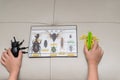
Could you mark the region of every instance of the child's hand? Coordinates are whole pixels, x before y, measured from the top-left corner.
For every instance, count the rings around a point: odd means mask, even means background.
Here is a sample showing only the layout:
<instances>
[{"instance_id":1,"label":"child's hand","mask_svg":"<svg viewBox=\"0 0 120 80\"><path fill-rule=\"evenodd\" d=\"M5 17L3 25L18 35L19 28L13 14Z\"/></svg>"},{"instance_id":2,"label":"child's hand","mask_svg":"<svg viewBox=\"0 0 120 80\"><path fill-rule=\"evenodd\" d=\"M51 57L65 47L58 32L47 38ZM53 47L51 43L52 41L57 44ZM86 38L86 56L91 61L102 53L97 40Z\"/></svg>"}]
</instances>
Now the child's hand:
<instances>
[{"instance_id":1,"label":"child's hand","mask_svg":"<svg viewBox=\"0 0 120 80\"><path fill-rule=\"evenodd\" d=\"M84 47L84 51L86 59L88 63L88 66L93 65L98 66L99 63L103 55L103 52L97 41L95 41L92 49L88 51L87 47L85 45Z\"/></svg>"},{"instance_id":2,"label":"child's hand","mask_svg":"<svg viewBox=\"0 0 120 80\"><path fill-rule=\"evenodd\" d=\"M1 64L6 68L10 75L11 77L11 75L15 75L17 77L19 73L21 67L22 59L22 53L20 50L19 53L18 57L14 57L13 54L12 54L10 49L7 49L6 51L2 53L1 60Z\"/></svg>"}]
</instances>

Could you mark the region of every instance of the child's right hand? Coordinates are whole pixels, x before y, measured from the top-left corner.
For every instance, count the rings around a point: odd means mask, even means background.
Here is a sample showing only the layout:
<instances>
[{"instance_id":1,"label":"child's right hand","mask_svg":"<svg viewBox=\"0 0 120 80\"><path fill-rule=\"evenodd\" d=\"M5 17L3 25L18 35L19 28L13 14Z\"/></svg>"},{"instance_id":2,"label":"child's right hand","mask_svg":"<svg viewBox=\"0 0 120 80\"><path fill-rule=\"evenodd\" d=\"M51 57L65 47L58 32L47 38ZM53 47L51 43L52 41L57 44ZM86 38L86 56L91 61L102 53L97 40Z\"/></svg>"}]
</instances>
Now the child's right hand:
<instances>
[{"instance_id":1,"label":"child's right hand","mask_svg":"<svg viewBox=\"0 0 120 80\"><path fill-rule=\"evenodd\" d=\"M98 66L99 63L102 57L104 52L103 51L99 45L97 41L94 41L94 44L91 50L88 51L86 44L84 47L84 53L89 67L91 65Z\"/></svg>"}]
</instances>

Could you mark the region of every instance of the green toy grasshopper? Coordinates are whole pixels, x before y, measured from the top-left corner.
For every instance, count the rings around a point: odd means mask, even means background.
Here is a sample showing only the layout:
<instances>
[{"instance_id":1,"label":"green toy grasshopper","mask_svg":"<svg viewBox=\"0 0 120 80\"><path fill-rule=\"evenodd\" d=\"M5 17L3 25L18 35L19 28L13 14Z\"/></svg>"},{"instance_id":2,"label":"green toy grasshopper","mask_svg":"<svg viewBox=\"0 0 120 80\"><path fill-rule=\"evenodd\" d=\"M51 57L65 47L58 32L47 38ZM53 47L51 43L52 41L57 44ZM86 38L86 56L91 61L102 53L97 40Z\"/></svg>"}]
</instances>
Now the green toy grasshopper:
<instances>
[{"instance_id":1,"label":"green toy grasshopper","mask_svg":"<svg viewBox=\"0 0 120 80\"><path fill-rule=\"evenodd\" d=\"M92 32L88 32L88 35L83 35L79 38L82 40L86 39L85 40L85 43L89 51L91 49L94 43L94 40L98 40L96 36L93 36Z\"/></svg>"}]
</instances>

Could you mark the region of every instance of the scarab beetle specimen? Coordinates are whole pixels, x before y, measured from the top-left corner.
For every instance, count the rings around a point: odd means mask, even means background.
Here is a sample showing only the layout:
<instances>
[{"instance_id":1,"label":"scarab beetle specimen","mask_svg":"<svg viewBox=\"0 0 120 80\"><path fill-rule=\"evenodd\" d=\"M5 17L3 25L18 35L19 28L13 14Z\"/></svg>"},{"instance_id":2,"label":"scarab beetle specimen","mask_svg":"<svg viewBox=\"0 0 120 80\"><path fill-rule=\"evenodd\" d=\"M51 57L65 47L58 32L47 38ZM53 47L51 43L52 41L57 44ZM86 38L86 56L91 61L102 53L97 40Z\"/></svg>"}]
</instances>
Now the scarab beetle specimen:
<instances>
[{"instance_id":1,"label":"scarab beetle specimen","mask_svg":"<svg viewBox=\"0 0 120 80\"><path fill-rule=\"evenodd\" d=\"M51 50L53 53L56 52L56 47L52 46L54 47L51 47Z\"/></svg>"},{"instance_id":2,"label":"scarab beetle specimen","mask_svg":"<svg viewBox=\"0 0 120 80\"><path fill-rule=\"evenodd\" d=\"M39 37L39 34L36 34L35 39L34 43L33 41L33 47L32 45L33 49L32 50L36 53L38 53L39 52L41 48L40 43L41 45L41 40L40 42L38 41Z\"/></svg>"}]
</instances>

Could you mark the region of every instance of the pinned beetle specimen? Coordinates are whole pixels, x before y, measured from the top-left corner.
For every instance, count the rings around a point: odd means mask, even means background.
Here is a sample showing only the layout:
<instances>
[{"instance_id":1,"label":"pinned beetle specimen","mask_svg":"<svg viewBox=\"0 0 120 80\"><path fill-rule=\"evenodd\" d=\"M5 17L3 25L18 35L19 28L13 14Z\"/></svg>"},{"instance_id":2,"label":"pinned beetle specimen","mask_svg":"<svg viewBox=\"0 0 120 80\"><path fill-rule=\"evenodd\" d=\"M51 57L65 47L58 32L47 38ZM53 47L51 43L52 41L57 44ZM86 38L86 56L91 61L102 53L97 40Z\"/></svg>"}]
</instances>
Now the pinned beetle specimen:
<instances>
[{"instance_id":1,"label":"pinned beetle specimen","mask_svg":"<svg viewBox=\"0 0 120 80\"><path fill-rule=\"evenodd\" d=\"M36 53L38 53L39 52L41 48L40 43L41 45L41 40L40 42L38 41L39 37L39 34L36 34L35 39L34 43L33 41L33 47L32 45L33 49L32 50Z\"/></svg>"},{"instance_id":2,"label":"pinned beetle specimen","mask_svg":"<svg viewBox=\"0 0 120 80\"><path fill-rule=\"evenodd\" d=\"M54 47L51 47L51 50L53 53L56 52L56 47L52 46Z\"/></svg>"},{"instance_id":3,"label":"pinned beetle specimen","mask_svg":"<svg viewBox=\"0 0 120 80\"><path fill-rule=\"evenodd\" d=\"M45 40L44 43L44 47L46 48L48 44L47 40Z\"/></svg>"},{"instance_id":4,"label":"pinned beetle specimen","mask_svg":"<svg viewBox=\"0 0 120 80\"><path fill-rule=\"evenodd\" d=\"M61 48L63 48L64 44L64 40L62 36L61 41Z\"/></svg>"},{"instance_id":5,"label":"pinned beetle specimen","mask_svg":"<svg viewBox=\"0 0 120 80\"><path fill-rule=\"evenodd\" d=\"M69 35L69 38L72 38L72 35Z\"/></svg>"},{"instance_id":6,"label":"pinned beetle specimen","mask_svg":"<svg viewBox=\"0 0 120 80\"><path fill-rule=\"evenodd\" d=\"M55 41L59 34L53 33L54 34L50 34L50 38L51 37L53 41Z\"/></svg>"},{"instance_id":7,"label":"pinned beetle specimen","mask_svg":"<svg viewBox=\"0 0 120 80\"><path fill-rule=\"evenodd\" d=\"M50 37L50 39L51 37L54 43L56 39L62 31L50 33L51 32L47 31L49 33Z\"/></svg>"},{"instance_id":8,"label":"pinned beetle specimen","mask_svg":"<svg viewBox=\"0 0 120 80\"><path fill-rule=\"evenodd\" d=\"M72 41L72 35L70 33L69 38L68 44L69 46L69 51L72 52L74 48L73 46L75 42L74 41L73 39Z\"/></svg>"},{"instance_id":9,"label":"pinned beetle specimen","mask_svg":"<svg viewBox=\"0 0 120 80\"><path fill-rule=\"evenodd\" d=\"M69 47L69 51L73 52L71 51L73 51L73 46L71 44Z\"/></svg>"}]
</instances>

